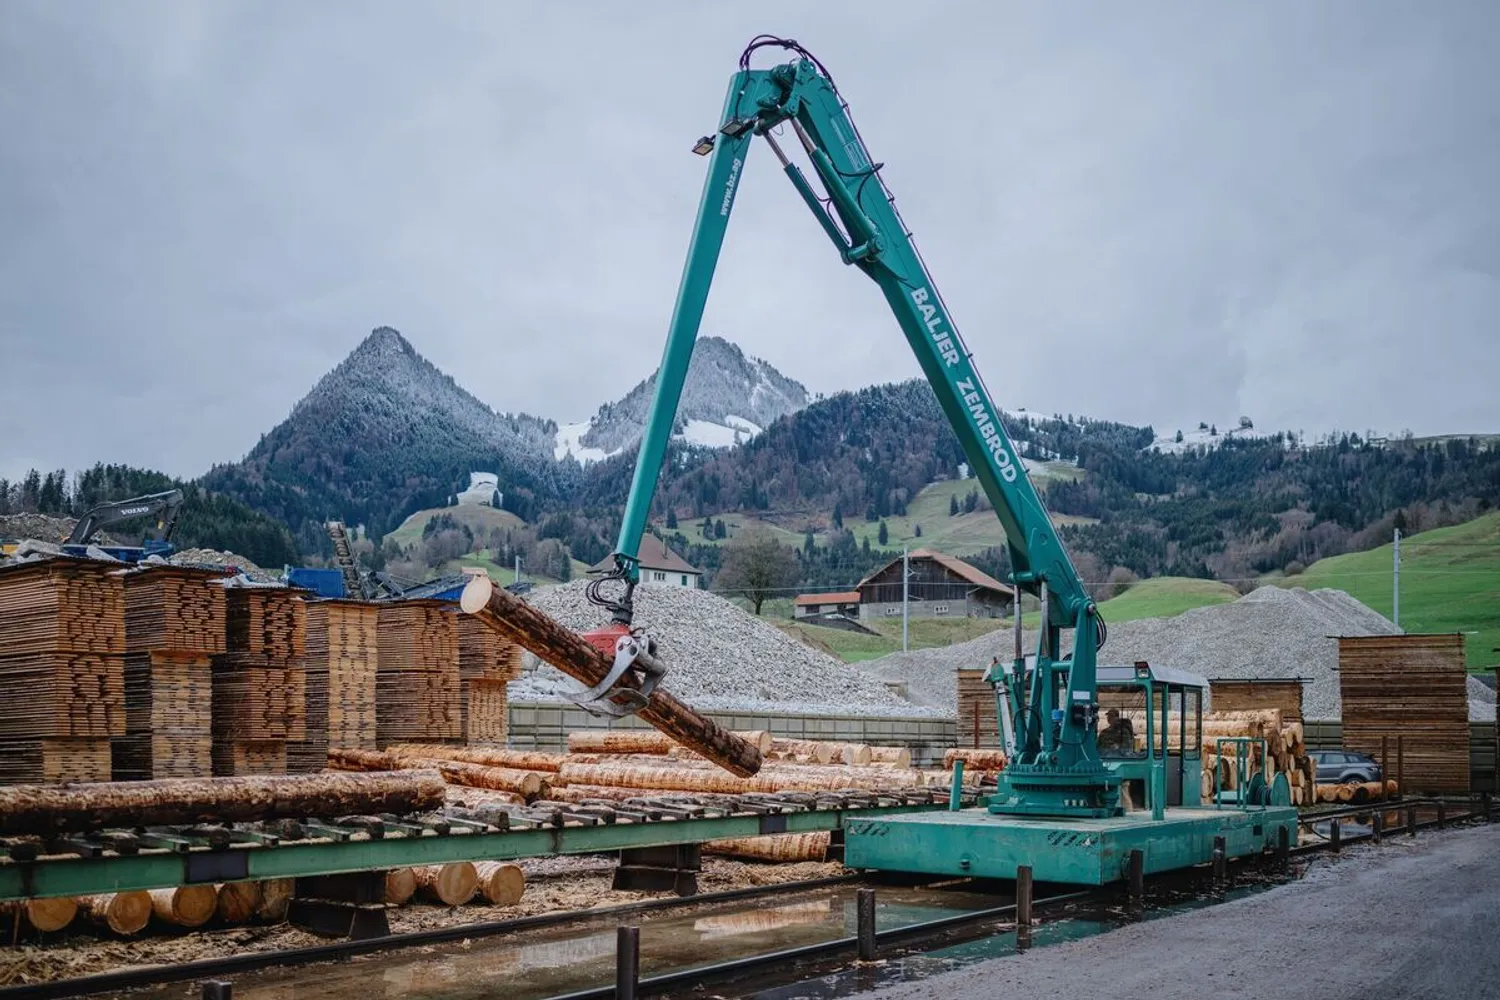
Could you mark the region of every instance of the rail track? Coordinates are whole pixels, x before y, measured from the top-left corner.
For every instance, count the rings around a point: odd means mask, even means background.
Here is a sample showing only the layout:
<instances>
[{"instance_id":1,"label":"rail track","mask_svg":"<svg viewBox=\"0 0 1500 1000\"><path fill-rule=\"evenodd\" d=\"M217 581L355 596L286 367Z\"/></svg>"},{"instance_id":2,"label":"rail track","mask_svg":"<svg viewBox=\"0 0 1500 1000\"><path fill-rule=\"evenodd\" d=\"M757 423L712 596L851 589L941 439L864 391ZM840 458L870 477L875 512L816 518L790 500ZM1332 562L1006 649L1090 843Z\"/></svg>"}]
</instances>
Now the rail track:
<instances>
[{"instance_id":1,"label":"rail track","mask_svg":"<svg viewBox=\"0 0 1500 1000\"><path fill-rule=\"evenodd\" d=\"M1038 917L1066 919L1069 913L1129 912L1165 902L1179 902L1240 881L1252 870L1272 879L1295 859L1459 822L1494 819L1488 795L1481 800L1417 799L1324 809L1302 816L1298 826L1312 838L1278 853L1155 876L1134 887L1128 883L1078 893L1051 886L1029 903L1014 901L877 931L860 923L855 934L634 980L637 995L670 993L688 985L797 980L846 968L863 953L892 958L929 948L936 938L946 943L1010 933L1025 947L1031 922ZM590 927L616 922L626 928L633 917L665 911L690 912L726 904L855 885L881 892L881 882L852 873L840 876L718 892L687 898L657 899L615 906L429 929L361 941L337 941L311 947L117 971L105 974L0 988L0 1000L57 1000L191 981L215 982L266 969L294 967L465 939L480 940L539 928ZM610 983L556 996L556 1000L614 997L619 986ZM916 886L938 892L964 880L935 880Z\"/></svg>"}]
</instances>

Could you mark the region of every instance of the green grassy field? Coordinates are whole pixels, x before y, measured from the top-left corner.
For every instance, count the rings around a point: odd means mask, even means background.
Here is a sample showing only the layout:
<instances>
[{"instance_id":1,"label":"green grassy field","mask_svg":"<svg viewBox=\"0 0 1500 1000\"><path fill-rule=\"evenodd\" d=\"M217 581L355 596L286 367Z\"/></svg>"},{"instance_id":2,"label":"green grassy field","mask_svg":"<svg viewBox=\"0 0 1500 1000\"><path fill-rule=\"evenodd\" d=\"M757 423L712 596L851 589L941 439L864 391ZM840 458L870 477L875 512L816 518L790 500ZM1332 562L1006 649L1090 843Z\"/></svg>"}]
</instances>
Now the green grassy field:
<instances>
[{"instance_id":1,"label":"green grassy field","mask_svg":"<svg viewBox=\"0 0 1500 1000\"><path fill-rule=\"evenodd\" d=\"M1500 589L1500 511L1463 524L1424 532L1402 539L1400 625L1408 632L1466 632L1466 661L1472 671L1500 663ZM1329 587L1343 590L1389 618L1393 612L1391 544L1375 549L1316 561L1302 574L1270 580L1280 586L1313 588Z\"/></svg>"},{"instance_id":2,"label":"green grassy field","mask_svg":"<svg viewBox=\"0 0 1500 1000\"><path fill-rule=\"evenodd\" d=\"M386 536L404 547L421 541L424 527L431 518L447 514L457 522L470 528L477 540L486 539L490 531L495 528L520 530L526 526L523 520L511 512L493 507L469 504L436 508L419 511L409 516L401 525Z\"/></svg>"},{"instance_id":3,"label":"green grassy field","mask_svg":"<svg viewBox=\"0 0 1500 1000\"><path fill-rule=\"evenodd\" d=\"M1122 594L1100 604L1100 610L1107 622L1174 616L1195 607L1232 602L1241 595L1231 586L1218 581L1188 578L1164 577L1141 581Z\"/></svg>"}]
</instances>

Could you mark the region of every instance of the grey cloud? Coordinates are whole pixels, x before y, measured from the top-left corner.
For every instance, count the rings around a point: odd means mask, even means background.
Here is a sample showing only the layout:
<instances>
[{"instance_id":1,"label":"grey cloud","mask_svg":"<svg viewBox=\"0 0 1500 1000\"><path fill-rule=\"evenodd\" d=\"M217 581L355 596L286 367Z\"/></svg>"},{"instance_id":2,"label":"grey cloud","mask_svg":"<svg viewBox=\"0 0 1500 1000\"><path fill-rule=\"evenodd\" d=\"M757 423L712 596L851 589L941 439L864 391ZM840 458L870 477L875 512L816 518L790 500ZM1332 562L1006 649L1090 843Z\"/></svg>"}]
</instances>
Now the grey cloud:
<instances>
[{"instance_id":1,"label":"grey cloud","mask_svg":"<svg viewBox=\"0 0 1500 1000\"><path fill-rule=\"evenodd\" d=\"M799 37L833 70L999 403L1177 426L1250 414L1263 427L1500 432L1492 380L1500 365L1500 220L1493 180L1500 172L1493 52L1500 15L1491 3L1185 4L823 3L769 25L759 11L690 3L509 5L318 2L295 4L9 0L0 18L0 474L113 459L189 475L241 455L371 328L387 323L495 407L578 420L649 373L658 360L703 177L689 142L712 126L741 45L766 29ZM837 260L763 148L752 154L704 325L823 393L917 374L876 289Z\"/></svg>"}]
</instances>

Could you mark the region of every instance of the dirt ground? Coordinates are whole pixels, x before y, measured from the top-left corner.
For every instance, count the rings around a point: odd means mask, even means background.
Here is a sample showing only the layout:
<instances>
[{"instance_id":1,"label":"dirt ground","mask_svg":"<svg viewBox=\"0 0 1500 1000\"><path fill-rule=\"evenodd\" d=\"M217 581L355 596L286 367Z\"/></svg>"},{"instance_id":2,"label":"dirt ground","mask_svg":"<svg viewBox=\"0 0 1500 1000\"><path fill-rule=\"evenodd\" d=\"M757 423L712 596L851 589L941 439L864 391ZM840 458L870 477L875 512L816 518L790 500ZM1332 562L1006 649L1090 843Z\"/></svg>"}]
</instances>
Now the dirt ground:
<instances>
[{"instance_id":1,"label":"dirt ground","mask_svg":"<svg viewBox=\"0 0 1500 1000\"><path fill-rule=\"evenodd\" d=\"M874 1000L948 1000L1016 993L1032 1000L1072 1000L1093 996L1186 1000L1233 996L1239 1000L1286 1000L1293 997L1356 997L1362 1000L1500 997L1500 954L1494 943L1500 934L1500 825L1491 824L1350 848L1341 857L1321 856L1302 879L1250 897L1200 910L1135 924L1093 937L1044 947L865 995Z\"/></svg>"},{"instance_id":2,"label":"dirt ground","mask_svg":"<svg viewBox=\"0 0 1500 1000\"><path fill-rule=\"evenodd\" d=\"M95 935L90 927L77 920L68 931L47 935L23 931L17 944L0 947L0 987L92 975L134 966L172 964L250 953L292 949L327 943L324 939L285 924L244 926L175 933L153 923L140 937L128 940ZM478 903L452 908L414 903L389 911L391 930L396 933L568 911L585 910L669 897L671 893L620 892L610 889L614 860L606 857L528 859L520 863L528 878L523 900L507 908ZM698 884L703 893L841 875L845 869L838 863L760 864L705 857Z\"/></svg>"}]
</instances>

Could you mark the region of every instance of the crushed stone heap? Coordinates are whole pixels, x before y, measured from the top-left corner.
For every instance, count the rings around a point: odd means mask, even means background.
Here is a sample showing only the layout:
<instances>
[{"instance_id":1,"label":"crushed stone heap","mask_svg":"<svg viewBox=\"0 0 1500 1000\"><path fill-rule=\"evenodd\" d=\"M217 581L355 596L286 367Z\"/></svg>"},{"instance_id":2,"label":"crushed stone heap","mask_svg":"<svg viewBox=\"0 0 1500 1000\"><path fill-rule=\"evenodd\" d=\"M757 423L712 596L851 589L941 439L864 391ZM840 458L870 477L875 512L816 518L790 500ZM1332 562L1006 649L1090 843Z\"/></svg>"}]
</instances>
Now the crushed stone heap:
<instances>
[{"instance_id":1,"label":"crushed stone heap","mask_svg":"<svg viewBox=\"0 0 1500 1000\"><path fill-rule=\"evenodd\" d=\"M918 707L891 692L880 680L800 642L718 596L702 590L642 585L635 590L635 623L657 638L659 654L669 667L661 686L697 709L716 711L768 711L822 714L941 716L952 712ZM584 580L534 591L526 600L571 629L584 632L608 623L608 612L587 602ZM584 687L551 666L538 664L508 688L512 702L555 701L564 693L578 693Z\"/></svg>"},{"instance_id":2,"label":"crushed stone heap","mask_svg":"<svg viewBox=\"0 0 1500 1000\"><path fill-rule=\"evenodd\" d=\"M1234 602L1193 609L1173 617L1109 623L1107 643L1100 656L1101 663L1129 663L1139 660L1185 669L1211 679L1306 678L1303 713L1311 721L1334 721L1341 718L1337 637L1400 633L1394 623L1341 590L1261 587ZM956 669L984 667L995 656L1008 660L1013 654L1013 632L1004 627L978 638L951 646L892 654L860 665L876 679L907 682L907 695L916 702L953 713L956 705ZM1483 721L1495 718L1495 693L1471 676L1469 680L1471 721ZM1024 635L1025 649L1035 651L1037 635L1032 631ZM1071 632L1065 633L1064 652L1071 649Z\"/></svg>"}]
</instances>

